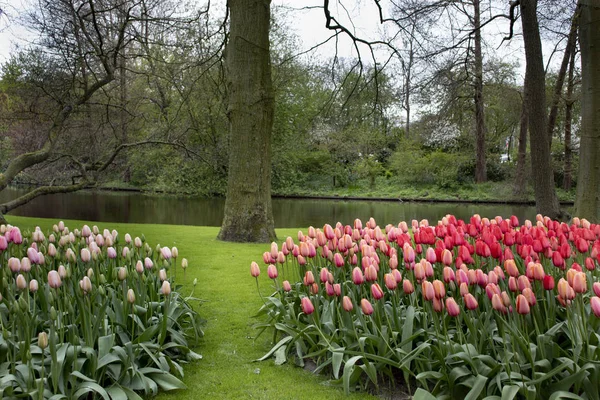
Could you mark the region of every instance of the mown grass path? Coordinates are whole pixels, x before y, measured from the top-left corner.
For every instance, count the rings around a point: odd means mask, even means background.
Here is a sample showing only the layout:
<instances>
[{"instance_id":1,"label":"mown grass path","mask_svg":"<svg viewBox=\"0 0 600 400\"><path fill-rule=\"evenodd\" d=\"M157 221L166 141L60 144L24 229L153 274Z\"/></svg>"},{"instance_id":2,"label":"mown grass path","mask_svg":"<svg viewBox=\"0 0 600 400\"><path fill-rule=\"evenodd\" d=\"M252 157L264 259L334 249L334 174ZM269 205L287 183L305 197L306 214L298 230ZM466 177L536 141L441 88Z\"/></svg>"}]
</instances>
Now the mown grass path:
<instances>
[{"instance_id":1,"label":"mown grass path","mask_svg":"<svg viewBox=\"0 0 600 400\"><path fill-rule=\"evenodd\" d=\"M365 394L345 396L341 388L328 386L324 378L292 365L275 366L272 360L261 362L251 362L268 352L272 336L269 332L255 339L257 332L252 326L257 321L253 316L262 304L256 290L256 283L248 271L252 260L262 263L262 253L270 248L267 244L240 244L216 241L217 227L204 227L143 224L130 224L65 220L65 224L71 229L83 227L84 222L91 226L96 225L101 229L116 229L122 239L127 232L134 237L144 235L151 244L179 248L180 259L186 257L189 263L185 278L179 264L177 272L177 282L184 285L182 291L186 296L193 289L192 282L197 279L194 297L201 299L200 303L196 302L195 307L206 321L204 328L205 336L197 350L203 356L203 360L185 366L184 382L189 390L158 394L157 399L343 399L363 399L375 397ZM8 222L27 231L39 225L44 231L50 230L56 220L8 216ZM263 295L270 293L271 284L264 268L259 279ZM296 237L298 229L277 229L280 242L288 236Z\"/></svg>"}]
</instances>

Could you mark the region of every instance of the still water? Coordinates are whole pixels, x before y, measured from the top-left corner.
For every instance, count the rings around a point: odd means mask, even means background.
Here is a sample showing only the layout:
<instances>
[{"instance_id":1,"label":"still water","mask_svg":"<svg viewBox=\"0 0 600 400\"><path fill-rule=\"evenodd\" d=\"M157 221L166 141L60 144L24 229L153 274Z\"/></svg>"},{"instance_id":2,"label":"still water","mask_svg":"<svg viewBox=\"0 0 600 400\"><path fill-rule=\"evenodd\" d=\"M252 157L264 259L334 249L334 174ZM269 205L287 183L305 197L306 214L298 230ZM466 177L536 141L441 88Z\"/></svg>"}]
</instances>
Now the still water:
<instances>
[{"instance_id":1,"label":"still water","mask_svg":"<svg viewBox=\"0 0 600 400\"><path fill-rule=\"evenodd\" d=\"M132 192L82 191L74 193L49 195L38 198L8 214L13 215L59 219L74 219L109 222L147 223L209 226L220 226L224 210L224 198L198 198L150 195ZM372 217L382 226L389 223L396 224L403 220L409 222L413 219L427 219L432 222L437 221L447 214L454 214L457 218L466 220L476 212L483 217L491 218L497 215L507 217L514 214L522 221L526 218L535 219L535 207L531 206L495 204L491 205L473 204L400 202L326 200L302 199L287 199L273 198L273 211L276 228L293 227L323 226L326 222L333 225L338 221L350 225L356 217L365 221ZM22 194L25 190L11 188L0 192L0 203Z\"/></svg>"}]
</instances>

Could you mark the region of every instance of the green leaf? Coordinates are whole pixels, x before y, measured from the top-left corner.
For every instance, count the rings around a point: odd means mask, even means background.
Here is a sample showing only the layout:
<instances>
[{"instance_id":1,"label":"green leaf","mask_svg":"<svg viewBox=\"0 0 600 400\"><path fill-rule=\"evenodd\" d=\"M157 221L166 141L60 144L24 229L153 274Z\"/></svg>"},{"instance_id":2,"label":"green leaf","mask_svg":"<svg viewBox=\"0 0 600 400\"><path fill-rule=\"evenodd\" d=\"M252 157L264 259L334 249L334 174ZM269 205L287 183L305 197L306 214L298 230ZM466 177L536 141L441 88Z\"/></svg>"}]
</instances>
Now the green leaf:
<instances>
[{"instance_id":1,"label":"green leaf","mask_svg":"<svg viewBox=\"0 0 600 400\"><path fill-rule=\"evenodd\" d=\"M465 397L465 400L474 400L478 399L483 390L488 379L488 378L482 375L477 375L477 376L473 385L471 389L467 394Z\"/></svg>"},{"instance_id":2,"label":"green leaf","mask_svg":"<svg viewBox=\"0 0 600 400\"><path fill-rule=\"evenodd\" d=\"M332 371L335 378L335 379L339 379L339 372L343 359L345 347L339 347L337 348L332 350L332 367L333 371Z\"/></svg>"},{"instance_id":3,"label":"green leaf","mask_svg":"<svg viewBox=\"0 0 600 400\"><path fill-rule=\"evenodd\" d=\"M413 400L436 400L438 399L429 392L421 388L418 388L415 392L413 396Z\"/></svg>"},{"instance_id":4,"label":"green leaf","mask_svg":"<svg viewBox=\"0 0 600 400\"><path fill-rule=\"evenodd\" d=\"M166 391L174 390L179 389L187 389L187 386L180 380L174 376L168 373L162 372L164 373L153 373L146 375L151 379L162 389Z\"/></svg>"},{"instance_id":5,"label":"green leaf","mask_svg":"<svg viewBox=\"0 0 600 400\"><path fill-rule=\"evenodd\" d=\"M354 356L347 361L344 366L343 375L343 384L344 390L346 394L349 394L350 390L350 385L351 377L354 371L355 363L364 357L360 356Z\"/></svg>"},{"instance_id":6,"label":"green leaf","mask_svg":"<svg viewBox=\"0 0 600 400\"><path fill-rule=\"evenodd\" d=\"M110 335L102 336L98 338L98 356L97 354L98 359L101 359L109 353L114 344L114 335Z\"/></svg>"},{"instance_id":7,"label":"green leaf","mask_svg":"<svg viewBox=\"0 0 600 400\"><path fill-rule=\"evenodd\" d=\"M286 347L284 346L280 346L275 352L275 359L274 364L276 365L280 365L284 364L287 360L286 351Z\"/></svg>"},{"instance_id":8,"label":"green leaf","mask_svg":"<svg viewBox=\"0 0 600 400\"><path fill-rule=\"evenodd\" d=\"M106 391L106 390L96 383L92 382L83 382L78 385L76 390L73 396L73 398L77 399L86 394L94 392L100 395L104 400L110 400L110 397Z\"/></svg>"},{"instance_id":9,"label":"green leaf","mask_svg":"<svg viewBox=\"0 0 600 400\"><path fill-rule=\"evenodd\" d=\"M99 360L97 366L97 370L102 368L109 364L116 362L121 361L120 357L116 354L112 353L108 353L110 354L107 354Z\"/></svg>"},{"instance_id":10,"label":"green leaf","mask_svg":"<svg viewBox=\"0 0 600 400\"><path fill-rule=\"evenodd\" d=\"M583 398L575 394L569 392L563 391L557 391L552 394L549 398L549 400L566 399L572 399L583 400Z\"/></svg>"},{"instance_id":11,"label":"green leaf","mask_svg":"<svg viewBox=\"0 0 600 400\"><path fill-rule=\"evenodd\" d=\"M118 387L117 385L106 388L107 393L108 393L112 400L128 400L128 397L124 390L119 386Z\"/></svg>"},{"instance_id":12,"label":"green leaf","mask_svg":"<svg viewBox=\"0 0 600 400\"><path fill-rule=\"evenodd\" d=\"M75 377L85 382L95 382L94 380L89 377L84 375L84 374L79 371L72 371L70 375Z\"/></svg>"},{"instance_id":13,"label":"green leaf","mask_svg":"<svg viewBox=\"0 0 600 400\"><path fill-rule=\"evenodd\" d=\"M405 342L402 348L405 353L409 353L412 348L412 341L406 342L408 338L413 334L413 328L415 309L413 306L407 306L406 314L402 330L402 342Z\"/></svg>"},{"instance_id":14,"label":"green leaf","mask_svg":"<svg viewBox=\"0 0 600 400\"><path fill-rule=\"evenodd\" d=\"M279 348L284 345L285 345L293 339L292 336L287 336L282 339L267 353L262 357L253 361L263 361L271 357L277 350Z\"/></svg>"},{"instance_id":15,"label":"green leaf","mask_svg":"<svg viewBox=\"0 0 600 400\"><path fill-rule=\"evenodd\" d=\"M504 386L502 389L502 395L501 400L512 400L517 394L520 388L520 387L515 385L512 385L508 386Z\"/></svg>"}]
</instances>

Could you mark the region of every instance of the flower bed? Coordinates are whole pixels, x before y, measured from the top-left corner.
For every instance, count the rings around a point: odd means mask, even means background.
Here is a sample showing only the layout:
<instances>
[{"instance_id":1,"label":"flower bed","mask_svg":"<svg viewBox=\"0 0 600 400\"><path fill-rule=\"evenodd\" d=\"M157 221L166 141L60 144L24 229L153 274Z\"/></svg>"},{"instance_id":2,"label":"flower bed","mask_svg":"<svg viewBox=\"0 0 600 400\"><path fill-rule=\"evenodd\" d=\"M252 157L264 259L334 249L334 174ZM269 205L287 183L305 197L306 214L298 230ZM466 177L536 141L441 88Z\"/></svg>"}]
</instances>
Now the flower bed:
<instances>
[{"instance_id":1,"label":"flower bed","mask_svg":"<svg viewBox=\"0 0 600 400\"><path fill-rule=\"evenodd\" d=\"M116 230L100 233L97 227L76 229L72 233L61 221L47 237L38 227L34 232L22 234L19 228L1 225L0 230L0 370L0 398L64 399L68 398L141 399L140 394L156 394L159 389L168 390L186 388L177 376L184 376L180 363L200 358L190 347L189 339L195 340L202 335L197 314L175 287L178 249L157 246L155 250L142 238L126 235L122 239ZM182 265L187 266L187 260L182 259Z\"/></svg>"},{"instance_id":2,"label":"flower bed","mask_svg":"<svg viewBox=\"0 0 600 400\"><path fill-rule=\"evenodd\" d=\"M259 326L264 330L271 327L280 338L262 360L274 356L279 363L292 358L300 365L307 357L318 363L317 371L327 372L348 391L382 383L382 379L394 381L400 376L410 392L421 398L522 398L599 398L600 364L600 277L597 269L600 258L600 226L576 219L569 225L538 216L535 225L528 221L520 227L516 217L488 219L474 215L467 224L449 215L433 227L426 221L412 221L412 230L405 222L380 228L372 218L363 226L359 219L351 226L326 226L321 230L310 228L306 234L299 232L297 240L288 237L280 248L275 242L262 257L276 292L264 299ZM258 278L260 266L252 262L251 274Z\"/></svg>"}]
</instances>

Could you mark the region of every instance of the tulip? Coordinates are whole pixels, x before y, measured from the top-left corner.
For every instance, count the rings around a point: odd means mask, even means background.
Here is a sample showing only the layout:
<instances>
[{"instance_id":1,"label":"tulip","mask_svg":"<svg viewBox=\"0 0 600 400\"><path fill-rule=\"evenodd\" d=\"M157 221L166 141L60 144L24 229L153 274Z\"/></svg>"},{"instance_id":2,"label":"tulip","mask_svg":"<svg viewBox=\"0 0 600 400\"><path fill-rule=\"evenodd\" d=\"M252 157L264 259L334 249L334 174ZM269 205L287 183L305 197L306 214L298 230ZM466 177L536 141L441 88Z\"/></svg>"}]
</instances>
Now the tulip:
<instances>
[{"instance_id":1,"label":"tulip","mask_svg":"<svg viewBox=\"0 0 600 400\"><path fill-rule=\"evenodd\" d=\"M88 248L84 248L82 249L81 250L81 260L86 263L90 261L91 257L91 254L89 249Z\"/></svg>"},{"instance_id":2,"label":"tulip","mask_svg":"<svg viewBox=\"0 0 600 400\"><path fill-rule=\"evenodd\" d=\"M437 261L437 257L435 252L433 248L432 247L428 247L426 253L426 257L425 257L427 261L433 264L434 263Z\"/></svg>"},{"instance_id":3,"label":"tulip","mask_svg":"<svg viewBox=\"0 0 600 400\"><path fill-rule=\"evenodd\" d=\"M139 237L135 237L134 242L134 246L139 249L140 248L142 247L142 242L140 238Z\"/></svg>"},{"instance_id":4,"label":"tulip","mask_svg":"<svg viewBox=\"0 0 600 400\"><path fill-rule=\"evenodd\" d=\"M172 252L171 251L168 247L164 246L166 247L162 247L160 251L162 256L165 260L169 260L172 256Z\"/></svg>"},{"instance_id":5,"label":"tulip","mask_svg":"<svg viewBox=\"0 0 600 400\"><path fill-rule=\"evenodd\" d=\"M445 303L447 311L450 316L455 317L459 315L460 313L460 308L455 299L451 297L447 297Z\"/></svg>"},{"instance_id":6,"label":"tulip","mask_svg":"<svg viewBox=\"0 0 600 400\"><path fill-rule=\"evenodd\" d=\"M146 269L152 269L153 267L153 261L148 257L146 257L144 261L144 265Z\"/></svg>"},{"instance_id":7,"label":"tulip","mask_svg":"<svg viewBox=\"0 0 600 400\"><path fill-rule=\"evenodd\" d=\"M600 318L600 297L591 297L590 300L591 309L595 316Z\"/></svg>"},{"instance_id":8,"label":"tulip","mask_svg":"<svg viewBox=\"0 0 600 400\"><path fill-rule=\"evenodd\" d=\"M55 288L55 289L60 287L62 283L61 279L57 271L53 270L50 270L48 274L48 283L51 288Z\"/></svg>"},{"instance_id":9,"label":"tulip","mask_svg":"<svg viewBox=\"0 0 600 400\"><path fill-rule=\"evenodd\" d=\"M290 292L292 289L290 284L289 281L285 280L286 281L283 281L282 285L285 292Z\"/></svg>"},{"instance_id":10,"label":"tulip","mask_svg":"<svg viewBox=\"0 0 600 400\"><path fill-rule=\"evenodd\" d=\"M450 267L446 266L443 270L443 276L444 282L448 283L452 281L455 281L455 274L454 270Z\"/></svg>"},{"instance_id":11,"label":"tulip","mask_svg":"<svg viewBox=\"0 0 600 400\"><path fill-rule=\"evenodd\" d=\"M312 271L306 271L303 281L305 286L309 286L316 282L313 274Z\"/></svg>"},{"instance_id":12,"label":"tulip","mask_svg":"<svg viewBox=\"0 0 600 400\"><path fill-rule=\"evenodd\" d=\"M166 296L168 296L171 292L171 286L168 280L164 280L161 287L161 293Z\"/></svg>"},{"instance_id":13,"label":"tulip","mask_svg":"<svg viewBox=\"0 0 600 400\"><path fill-rule=\"evenodd\" d=\"M374 312L372 304L368 301L369 300L363 298L361 301L361 306L362 312L366 315L370 315Z\"/></svg>"},{"instance_id":14,"label":"tulip","mask_svg":"<svg viewBox=\"0 0 600 400\"><path fill-rule=\"evenodd\" d=\"M79 281L80 288L81 288L84 293L85 294L89 293L92 289L92 286L90 278L88 276L84 276L82 280Z\"/></svg>"},{"instance_id":15,"label":"tulip","mask_svg":"<svg viewBox=\"0 0 600 400\"><path fill-rule=\"evenodd\" d=\"M39 347L43 350L48 347L48 336L46 332L40 332L38 335L38 347Z\"/></svg>"},{"instance_id":16,"label":"tulip","mask_svg":"<svg viewBox=\"0 0 600 400\"><path fill-rule=\"evenodd\" d=\"M564 278L561 278L557 284L558 296L563 299L567 299L568 295L569 284L568 283Z\"/></svg>"},{"instance_id":17,"label":"tulip","mask_svg":"<svg viewBox=\"0 0 600 400\"><path fill-rule=\"evenodd\" d=\"M12 257L8 260L8 265L10 270L14 273L18 273L20 271L21 267L21 262L18 258Z\"/></svg>"},{"instance_id":18,"label":"tulip","mask_svg":"<svg viewBox=\"0 0 600 400\"><path fill-rule=\"evenodd\" d=\"M401 282L402 282L402 276L399 270L393 270L392 269L391 274L398 284Z\"/></svg>"},{"instance_id":19,"label":"tulip","mask_svg":"<svg viewBox=\"0 0 600 400\"><path fill-rule=\"evenodd\" d=\"M543 286L545 290L553 290L555 285L554 277L550 275L545 275L543 281Z\"/></svg>"},{"instance_id":20,"label":"tulip","mask_svg":"<svg viewBox=\"0 0 600 400\"><path fill-rule=\"evenodd\" d=\"M500 295L496 294L494 294L492 298L492 307L497 311L499 311L503 313L506 313L506 308L504 304Z\"/></svg>"},{"instance_id":21,"label":"tulip","mask_svg":"<svg viewBox=\"0 0 600 400\"><path fill-rule=\"evenodd\" d=\"M524 295L520 294L519 294L516 299L516 308L518 313L522 315L525 315L530 313L530 306L527 300Z\"/></svg>"},{"instance_id":22,"label":"tulip","mask_svg":"<svg viewBox=\"0 0 600 400\"><path fill-rule=\"evenodd\" d=\"M577 272L573 280L573 284L572 286L573 290L577 293L585 293L587 290L587 285L586 274L582 272Z\"/></svg>"},{"instance_id":23,"label":"tulip","mask_svg":"<svg viewBox=\"0 0 600 400\"><path fill-rule=\"evenodd\" d=\"M25 278L22 274L19 274L16 278L16 283L17 289L22 290L24 290L28 287L27 282Z\"/></svg>"},{"instance_id":24,"label":"tulip","mask_svg":"<svg viewBox=\"0 0 600 400\"><path fill-rule=\"evenodd\" d=\"M469 293L468 283L464 282L460 284L459 289L461 296L467 296L465 295Z\"/></svg>"},{"instance_id":25,"label":"tulip","mask_svg":"<svg viewBox=\"0 0 600 400\"><path fill-rule=\"evenodd\" d=\"M421 286L423 298L428 301L434 300L435 296L435 291L432 283L428 281L423 281Z\"/></svg>"},{"instance_id":26,"label":"tulip","mask_svg":"<svg viewBox=\"0 0 600 400\"><path fill-rule=\"evenodd\" d=\"M364 276L366 281L368 282L372 282L376 281L378 277L377 270L374 265L369 265L365 270Z\"/></svg>"},{"instance_id":27,"label":"tulip","mask_svg":"<svg viewBox=\"0 0 600 400\"><path fill-rule=\"evenodd\" d=\"M142 260L138 260L135 268L137 273L141 275L143 273L144 269L144 267L141 261Z\"/></svg>"},{"instance_id":28,"label":"tulip","mask_svg":"<svg viewBox=\"0 0 600 400\"><path fill-rule=\"evenodd\" d=\"M424 265L421 263L417 263L416 265L415 263L414 272L415 278L417 281L421 281L425 279L426 277Z\"/></svg>"},{"instance_id":29,"label":"tulip","mask_svg":"<svg viewBox=\"0 0 600 400\"><path fill-rule=\"evenodd\" d=\"M0 253L8 248L8 242L5 236L0 235Z\"/></svg>"},{"instance_id":30,"label":"tulip","mask_svg":"<svg viewBox=\"0 0 600 400\"><path fill-rule=\"evenodd\" d=\"M442 263L446 266L448 266L452 264L453 258L452 254L448 249L444 249L442 252Z\"/></svg>"},{"instance_id":31,"label":"tulip","mask_svg":"<svg viewBox=\"0 0 600 400\"><path fill-rule=\"evenodd\" d=\"M307 315L309 315L313 313L314 311L314 307L311 301L308 297L303 297L301 300L301 307L303 312Z\"/></svg>"},{"instance_id":32,"label":"tulip","mask_svg":"<svg viewBox=\"0 0 600 400\"><path fill-rule=\"evenodd\" d=\"M345 263L342 254L339 253L335 253L334 256L334 262L335 266L339 268L343 266L344 266Z\"/></svg>"},{"instance_id":33,"label":"tulip","mask_svg":"<svg viewBox=\"0 0 600 400\"><path fill-rule=\"evenodd\" d=\"M36 279L32 279L29 283L29 291L33 293L37 292L38 288L39 290L39 285L37 280Z\"/></svg>"},{"instance_id":34,"label":"tulip","mask_svg":"<svg viewBox=\"0 0 600 400\"><path fill-rule=\"evenodd\" d=\"M600 282L594 282L592 286L593 291L596 296L600 296Z\"/></svg>"},{"instance_id":35,"label":"tulip","mask_svg":"<svg viewBox=\"0 0 600 400\"><path fill-rule=\"evenodd\" d=\"M384 275L384 282L386 287L390 290L395 290L397 287L398 282L394 277L392 273L388 273ZM393 270L396 271L398 270Z\"/></svg>"},{"instance_id":36,"label":"tulip","mask_svg":"<svg viewBox=\"0 0 600 400\"><path fill-rule=\"evenodd\" d=\"M353 305L352 301L348 296L344 296L343 298L342 305L344 310L348 312L349 312L353 310Z\"/></svg>"},{"instance_id":37,"label":"tulip","mask_svg":"<svg viewBox=\"0 0 600 400\"><path fill-rule=\"evenodd\" d=\"M515 277L519 276L519 272L515 262L514 259L508 259L504 261L504 266L506 273L510 276Z\"/></svg>"},{"instance_id":38,"label":"tulip","mask_svg":"<svg viewBox=\"0 0 600 400\"><path fill-rule=\"evenodd\" d=\"M257 263L256 262L252 262L251 265L251 275L256 278L260 275L260 269Z\"/></svg>"},{"instance_id":39,"label":"tulip","mask_svg":"<svg viewBox=\"0 0 600 400\"><path fill-rule=\"evenodd\" d=\"M278 271L276 266L272 264L270 264L267 269L267 273L270 279L277 279L278 275Z\"/></svg>"},{"instance_id":40,"label":"tulip","mask_svg":"<svg viewBox=\"0 0 600 400\"><path fill-rule=\"evenodd\" d=\"M433 283L434 293L435 297L440 299L444 298L446 293L445 286L443 282L439 280L434 280Z\"/></svg>"},{"instance_id":41,"label":"tulip","mask_svg":"<svg viewBox=\"0 0 600 400\"><path fill-rule=\"evenodd\" d=\"M589 257L588 256L585 260L584 264L586 268L588 271L592 271L595 270L595 262L593 258Z\"/></svg>"},{"instance_id":42,"label":"tulip","mask_svg":"<svg viewBox=\"0 0 600 400\"><path fill-rule=\"evenodd\" d=\"M352 272L352 279L354 284L357 285L361 285L364 281L363 274L360 268L359 267L355 267Z\"/></svg>"},{"instance_id":43,"label":"tulip","mask_svg":"<svg viewBox=\"0 0 600 400\"><path fill-rule=\"evenodd\" d=\"M117 274L118 278L119 281L123 281L126 279L127 275L127 269L124 267L120 267L118 270Z\"/></svg>"},{"instance_id":44,"label":"tulip","mask_svg":"<svg viewBox=\"0 0 600 400\"><path fill-rule=\"evenodd\" d=\"M408 279L404 279L403 282L403 289L404 293L408 294L412 294L414 292L414 288L412 283Z\"/></svg>"},{"instance_id":45,"label":"tulip","mask_svg":"<svg viewBox=\"0 0 600 400\"><path fill-rule=\"evenodd\" d=\"M474 310L478 308L478 303L476 299L472 294L468 293L466 293L463 298L463 299L465 303L465 307L470 310Z\"/></svg>"},{"instance_id":46,"label":"tulip","mask_svg":"<svg viewBox=\"0 0 600 400\"><path fill-rule=\"evenodd\" d=\"M371 293L374 299L378 300L382 298L383 298L384 294L382 289L379 284L375 283L372 285L371 286Z\"/></svg>"}]
</instances>

